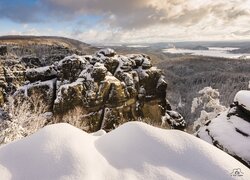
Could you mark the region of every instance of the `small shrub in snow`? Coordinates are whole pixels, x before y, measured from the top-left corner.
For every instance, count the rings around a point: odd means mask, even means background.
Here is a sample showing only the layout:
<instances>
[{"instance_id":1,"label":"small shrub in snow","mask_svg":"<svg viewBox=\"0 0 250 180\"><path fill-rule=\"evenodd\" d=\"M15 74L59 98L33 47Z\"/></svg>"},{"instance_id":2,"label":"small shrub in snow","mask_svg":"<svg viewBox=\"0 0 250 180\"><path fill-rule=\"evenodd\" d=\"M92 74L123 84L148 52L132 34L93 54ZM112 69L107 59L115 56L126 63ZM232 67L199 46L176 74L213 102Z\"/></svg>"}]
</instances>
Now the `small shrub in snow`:
<instances>
[{"instance_id":1,"label":"small shrub in snow","mask_svg":"<svg viewBox=\"0 0 250 180\"><path fill-rule=\"evenodd\" d=\"M83 120L86 114L81 107L75 107L74 109L69 111L65 114L63 116L59 116L55 117L54 122L64 122L72 125L76 127L83 127L84 120L83 122Z\"/></svg>"},{"instance_id":2,"label":"small shrub in snow","mask_svg":"<svg viewBox=\"0 0 250 180\"><path fill-rule=\"evenodd\" d=\"M17 139L20 139L35 132L39 129L45 125L46 122L51 115L52 114L44 113L47 108L47 107L40 97L30 97L26 99L18 98L14 99L11 95L8 99L8 102L4 109L8 112L9 112L9 118L1 121L1 126L2 126L6 127L2 129L0 135L0 144L5 144L9 142L13 141Z\"/></svg>"}]
</instances>

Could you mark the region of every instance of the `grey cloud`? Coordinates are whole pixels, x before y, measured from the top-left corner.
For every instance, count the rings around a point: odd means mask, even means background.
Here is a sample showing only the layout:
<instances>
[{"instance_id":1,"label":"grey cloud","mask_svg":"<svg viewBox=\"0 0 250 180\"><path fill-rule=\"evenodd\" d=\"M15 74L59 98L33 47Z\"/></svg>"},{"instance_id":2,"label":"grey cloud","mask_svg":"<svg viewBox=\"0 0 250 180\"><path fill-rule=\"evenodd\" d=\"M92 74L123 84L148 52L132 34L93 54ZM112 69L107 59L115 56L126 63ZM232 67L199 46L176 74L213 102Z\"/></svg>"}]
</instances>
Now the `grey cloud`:
<instances>
[{"instance_id":1,"label":"grey cloud","mask_svg":"<svg viewBox=\"0 0 250 180\"><path fill-rule=\"evenodd\" d=\"M171 24L188 26L192 26L206 18L208 15L212 14L226 23L233 21L242 16L250 16L249 7L242 8L239 6L247 0L211 1L211 4L201 5L198 7L193 7L190 4L191 0L114 0L40 0L40 6L30 7L21 6L15 7L7 7L3 4L0 8L1 13L0 17L6 17L19 22L32 22L41 20L38 15L43 13L52 18L49 19L59 19L63 21L70 20L80 15L95 15L100 16L103 18L101 22L106 25L118 28L127 29L135 29L142 28L158 24ZM181 11L177 13L174 12L177 7L181 9ZM159 5L155 5L150 2L155 1Z\"/></svg>"},{"instance_id":2,"label":"grey cloud","mask_svg":"<svg viewBox=\"0 0 250 180\"><path fill-rule=\"evenodd\" d=\"M222 19L226 22L229 22L238 18L242 16L249 16L250 14L250 7L246 7L245 9L241 8L238 8L238 7L244 0L240 1L237 1L237 3L232 4L229 6L224 6L226 5L222 3L208 7L210 9L210 13L212 13L218 17Z\"/></svg>"},{"instance_id":3,"label":"grey cloud","mask_svg":"<svg viewBox=\"0 0 250 180\"><path fill-rule=\"evenodd\" d=\"M234 34L240 36L249 36L250 34L250 30L246 30L248 31L239 31L231 32Z\"/></svg>"},{"instance_id":4,"label":"grey cloud","mask_svg":"<svg viewBox=\"0 0 250 180\"><path fill-rule=\"evenodd\" d=\"M163 1L162 6L154 6L150 4L151 0L126 0L128 1L120 0L75 0L71 1L63 0L45 0L46 4L51 7L55 10L59 10L69 12L73 15L78 14L91 14L103 16L103 22L116 27L120 27L126 29L141 28L157 24L170 24L168 23L183 25L192 25L200 21L210 14L213 14L220 19L226 22L232 21L242 16L249 16L249 9L245 9L239 8L239 5L246 0L222 1L211 1L211 3L205 6L201 6L198 8L194 8L186 6L185 3L190 2L183 0L173 0ZM173 16L169 16L169 12L173 10L176 6L181 7L181 12L174 14ZM110 19L110 16L115 17ZM215 2L221 2L219 3L213 3Z\"/></svg>"},{"instance_id":5,"label":"grey cloud","mask_svg":"<svg viewBox=\"0 0 250 180\"><path fill-rule=\"evenodd\" d=\"M39 13L38 13L40 10L39 4L33 5L31 6L23 5L19 3L17 4L19 5L4 3L4 1L3 1L1 2L0 3L0 18L5 18L13 20L15 22L21 23L32 22L39 22L43 20L39 17Z\"/></svg>"}]
</instances>

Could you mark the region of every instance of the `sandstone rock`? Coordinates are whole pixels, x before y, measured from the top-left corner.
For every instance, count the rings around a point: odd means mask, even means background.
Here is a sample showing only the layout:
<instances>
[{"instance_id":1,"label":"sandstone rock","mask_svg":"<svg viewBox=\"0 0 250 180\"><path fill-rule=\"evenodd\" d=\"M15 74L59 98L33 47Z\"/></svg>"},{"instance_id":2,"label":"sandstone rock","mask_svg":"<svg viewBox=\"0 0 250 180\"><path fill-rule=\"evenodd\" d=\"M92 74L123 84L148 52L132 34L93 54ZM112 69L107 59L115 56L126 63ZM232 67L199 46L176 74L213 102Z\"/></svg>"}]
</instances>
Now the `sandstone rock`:
<instances>
[{"instance_id":1,"label":"sandstone rock","mask_svg":"<svg viewBox=\"0 0 250 180\"><path fill-rule=\"evenodd\" d=\"M103 111L103 117L102 122L101 129L105 129L105 130L109 131L113 129L114 129L120 125L118 124L122 124L123 116L122 107L118 107L114 108L105 108Z\"/></svg>"},{"instance_id":2,"label":"sandstone rock","mask_svg":"<svg viewBox=\"0 0 250 180\"><path fill-rule=\"evenodd\" d=\"M54 104L54 112L57 114L61 113L62 114L63 114L77 106L83 106L84 104L84 99L83 95L84 87L82 82L74 82L74 83L62 85L57 91L57 95Z\"/></svg>"},{"instance_id":3,"label":"sandstone rock","mask_svg":"<svg viewBox=\"0 0 250 180\"><path fill-rule=\"evenodd\" d=\"M106 58L104 61L104 65L110 73L114 74L116 70L119 65L119 60L115 58Z\"/></svg>"},{"instance_id":4,"label":"sandstone rock","mask_svg":"<svg viewBox=\"0 0 250 180\"><path fill-rule=\"evenodd\" d=\"M24 56L26 57L22 57L20 61L20 62L25 64L26 67L32 68L41 67L43 65L39 58L38 57L30 56Z\"/></svg>"},{"instance_id":5,"label":"sandstone rock","mask_svg":"<svg viewBox=\"0 0 250 180\"><path fill-rule=\"evenodd\" d=\"M116 57L119 62L119 65L116 70L115 74L119 72L128 72L132 70L135 66L135 61L126 56L119 55Z\"/></svg>"},{"instance_id":6,"label":"sandstone rock","mask_svg":"<svg viewBox=\"0 0 250 180\"><path fill-rule=\"evenodd\" d=\"M73 82L77 79L84 68L86 63L85 59L80 56L74 55L73 55L65 58L58 63L58 73L59 79L63 81L64 80L68 80L69 82Z\"/></svg>"},{"instance_id":7,"label":"sandstone rock","mask_svg":"<svg viewBox=\"0 0 250 180\"><path fill-rule=\"evenodd\" d=\"M162 117L162 121L164 124L168 123L172 129L176 129L183 130L186 128L186 123L183 118L178 112L171 110L167 110L165 114L166 115Z\"/></svg>"},{"instance_id":8,"label":"sandstone rock","mask_svg":"<svg viewBox=\"0 0 250 180\"><path fill-rule=\"evenodd\" d=\"M145 98L148 99L152 99L157 97L157 93L156 93L158 85L159 85L158 82L160 79L162 75L162 71L156 68L152 67L152 68L145 70L140 69L140 67L137 71L139 76L139 82L140 86L144 87L145 91ZM162 92L166 92L166 89L158 89Z\"/></svg>"},{"instance_id":9,"label":"sandstone rock","mask_svg":"<svg viewBox=\"0 0 250 180\"><path fill-rule=\"evenodd\" d=\"M0 46L0 56L5 56L6 55L8 51L7 50L7 46Z\"/></svg>"},{"instance_id":10,"label":"sandstone rock","mask_svg":"<svg viewBox=\"0 0 250 180\"><path fill-rule=\"evenodd\" d=\"M15 92L14 97L18 100L24 101L26 98L28 103L31 103L31 107L32 106L38 103L39 100L44 107L44 112L51 111L52 111L54 103L55 97L55 91L56 83L56 79L52 79L47 81L41 82L40 81L26 85L25 85L20 88Z\"/></svg>"},{"instance_id":11,"label":"sandstone rock","mask_svg":"<svg viewBox=\"0 0 250 180\"><path fill-rule=\"evenodd\" d=\"M5 69L3 65L0 65L0 87L4 88L4 90L7 86L7 83L5 77Z\"/></svg>"},{"instance_id":12,"label":"sandstone rock","mask_svg":"<svg viewBox=\"0 0 250 180\"><path fill-rule=\"evenodd\" d=\"M106 66L105 68L104 64L99 63L95 63L95 65L93 67L92 73L91 75L94 80L95 81L99 82L103 80L104 80L105 77L107 73L108 72Z\"/></svg>"},{"instance_id":13,"label":"sandstone rock","mask_svg":"<svg viewBox=\"0 0 250 180\"><path fill-rule=\"evenodd\" d=\"M144 69L148 69L152 67L152 65L149 59L148 58L144 58L142 65L143 70Z\"/></svg>"},{"instance_id":14,"label":"sandstone rock","mask_svg":"<svg viewBox=\"0 0 250 180\"><path fill-rule=\"evenodd\" d=\"M144 56L140 54L132 54L127 56L134 61L137 68L141 66L142 66L142 64L144 60Z\"/></svg>"},{"instance_id":15,"label":"sandstone rock","mask_svg":"<svg viewBox=\"0 0 250 180\"><path fill-rule=\"evenodd\" d=\"M4 104L5 100L5 92L3 88L0 88L0 106L1 108Z\"/></svg>"},{"instance_id":16,"label":"sandstone rock","mask_svg":"<svg viewBox=\"0 0 250 180\"><path fill-rule=\"evenodd\" d=\"M169 118L165 118L166 123L169 123L169 127L173 128L184 129L185 123L181 115L176 112L172 111L170 106L166 100L166 92L167 84L161 71L157 68L153 67L148 56L143 54L129 55L117 55L115 51L110 49L104 49L97 52L93 55L88 55L80 56L76 55L68 56L52 65L48 66L30 69L26 71L26 77L29 81L34 82L27 85L22 89L30 89L23 93L27 96L34 94L39 95L43 95L46 90L46 86L36 86L35 83L42 84L47 80L55 78L53 86L53 102L47 101L53 108L54 115L56 118L55 122L68 122L82 129L89 131L96 131L102 128L109 131L127 121L138 120L142 120L147 121L152 124L158 125L162 125L162 118L168 114ZM75 122L72 120L66 120L68 116L72 117L77 115Z\"/></svg>"},{"instance_id":17,"label":"sandstone rock","mask_svg":"<svg viewBox=\"0 0 250 180\"><path fill-rule=\"evenodd\" d=\"M52 65L56 62L58 62L66 57L66 55L62 54L50 54L52 55L47 55L41 59L41 61L43 65L44 66L48 66Z\"/></svg>"},{"instance_id":18,"label":"sandstone rock","mask_svg":"<svg viewBox=\"0 0 250 180\"><path fill-rule=\"evenodd\" d=\"M112 57L116 55L116 52L112 49L108 48L106 49L102 49L100 50L95 54L99 55L100 55L100 54L105 56L108 57Z\"/></svg>"},{"instance_id":19,"label":"sandstone rock","mask_svg":"<svg viewBox=\"0 0 250 180\"><path fill-rule=\"evenodd\" d=\"M41 81L39 80L44 81L58 77L57 76L57 71L56 71L54 66L44 66L46 67L42 67L29 69L26 70L26 79L30 81L31 82L39 81Z\"/></svg>"}]
</instances>

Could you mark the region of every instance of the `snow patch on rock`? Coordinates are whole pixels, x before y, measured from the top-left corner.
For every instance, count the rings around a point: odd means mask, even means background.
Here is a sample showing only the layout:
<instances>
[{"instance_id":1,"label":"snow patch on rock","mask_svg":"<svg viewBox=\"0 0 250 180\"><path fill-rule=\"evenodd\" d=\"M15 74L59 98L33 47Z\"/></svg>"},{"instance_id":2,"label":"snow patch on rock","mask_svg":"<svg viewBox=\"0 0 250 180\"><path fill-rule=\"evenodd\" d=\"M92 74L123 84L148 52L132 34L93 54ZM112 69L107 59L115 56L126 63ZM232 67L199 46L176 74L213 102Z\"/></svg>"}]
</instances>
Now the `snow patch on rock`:
<instances>
[{"instance_id":1,"label":"snow patch on rock","mask_svg":"<svg viewBox=\"0 0 250 180\"><path fill-rule=\"evenodd\" d=\"M234 102L236 102L247 110L250 111L250 91L246 90L242 90L240 91L235 95Z\"/></svg>"}]
</instances>

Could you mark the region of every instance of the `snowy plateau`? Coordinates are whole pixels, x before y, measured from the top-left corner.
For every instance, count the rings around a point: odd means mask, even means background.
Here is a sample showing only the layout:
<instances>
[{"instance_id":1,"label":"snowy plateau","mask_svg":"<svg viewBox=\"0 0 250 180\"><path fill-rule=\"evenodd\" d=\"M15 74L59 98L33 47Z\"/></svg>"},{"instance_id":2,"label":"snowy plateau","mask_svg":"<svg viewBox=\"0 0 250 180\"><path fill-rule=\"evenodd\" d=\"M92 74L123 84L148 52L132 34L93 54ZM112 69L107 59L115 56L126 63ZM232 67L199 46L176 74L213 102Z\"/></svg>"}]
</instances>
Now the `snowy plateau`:
<instances>
[{"instance_id":1,"label":"snowy plateau","mask_svg":"<svg viewBox=\"0 0 250 180\"><path fill-rule=\"evenodd\" d=\"M6 180L11 179L15 180L22 179L50 180L59 179L86 179L90 180L107 179L111 180L124 179L194 179L209 179L213 180L217 179L221 180L225 179L250 179L250 173L248 168L229 155L215 147L193 136L181 131L173 130L164 130L139 122L129 122L108 133L101 131L95 133L89 134L68 124L63 123L46 126L34 134L21 140L15 141L0 148L0 172L2 180ZM238 168L241 172L240 176L231 175Z\"/></svg>"}]
</instances>

